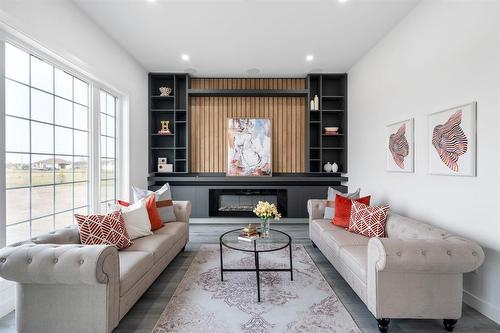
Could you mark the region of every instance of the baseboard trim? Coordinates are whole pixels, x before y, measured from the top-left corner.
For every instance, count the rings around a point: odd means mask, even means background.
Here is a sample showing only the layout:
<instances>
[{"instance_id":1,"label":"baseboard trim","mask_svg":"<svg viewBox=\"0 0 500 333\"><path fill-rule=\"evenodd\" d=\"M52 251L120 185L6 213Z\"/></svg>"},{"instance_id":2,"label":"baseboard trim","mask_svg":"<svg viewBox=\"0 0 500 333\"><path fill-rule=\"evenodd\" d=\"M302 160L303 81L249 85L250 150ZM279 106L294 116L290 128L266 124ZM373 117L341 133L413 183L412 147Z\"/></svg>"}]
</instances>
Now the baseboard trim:
<instances>
[{"instance_id":1,"label":"baseboard trim","mask_svg":"<svg viewBox=\"0 0 500 333\"><path fill-rule=\"evenodd\" d=\"M478 311L492 320L499 324L500 324L500 309L494 305L481 299L465 290L463 292L463 299L464 303L465 303Z\"/></svg>"}]
</instances>

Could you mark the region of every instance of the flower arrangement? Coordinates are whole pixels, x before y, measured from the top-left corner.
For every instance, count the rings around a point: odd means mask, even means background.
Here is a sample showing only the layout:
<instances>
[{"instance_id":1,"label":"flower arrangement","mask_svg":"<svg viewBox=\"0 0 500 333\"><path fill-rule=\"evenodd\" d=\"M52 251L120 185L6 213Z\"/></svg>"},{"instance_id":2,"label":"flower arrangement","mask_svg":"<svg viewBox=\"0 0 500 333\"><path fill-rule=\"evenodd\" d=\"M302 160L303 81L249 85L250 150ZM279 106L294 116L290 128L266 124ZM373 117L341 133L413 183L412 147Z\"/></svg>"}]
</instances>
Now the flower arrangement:
<instances>
[{"instance_id":1,"label":"flower arrangement","mask_svg":"<svg viewBox=\"0 0 500 333\"><path fill-rule=\"evenodd\" d=\"M279 213L275 204L271 204L268 202L259 201L257 205L253 211L261 220L261 237L265 238L269 238L270 234L269 219L273 218L278 221L281 217L281 214Z\"/></svg>"},{"instance_id":2,"label":"flower arrangement","mask_svg":"<svg viewBox=\"0 0 500 333\"><path fill-rule=\"evenodd\" d=\"M266 219L275 218L273 219L278 220L281 218L281 214L279 213L275 204L271 204L268 202L259 201L257 205L254 209L253 212L261 219Z\"/></svg>"}]
</instances>

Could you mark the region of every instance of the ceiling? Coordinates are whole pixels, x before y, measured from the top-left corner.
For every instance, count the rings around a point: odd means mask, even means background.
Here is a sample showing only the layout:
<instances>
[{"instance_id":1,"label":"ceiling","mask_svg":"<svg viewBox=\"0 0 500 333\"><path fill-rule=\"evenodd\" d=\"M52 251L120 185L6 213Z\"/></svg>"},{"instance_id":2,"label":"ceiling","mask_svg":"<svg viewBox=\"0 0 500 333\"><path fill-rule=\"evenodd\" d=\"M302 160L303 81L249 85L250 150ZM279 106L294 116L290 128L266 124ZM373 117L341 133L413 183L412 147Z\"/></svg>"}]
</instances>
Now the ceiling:
<instances>
[{"instance_id":1,"label":"ceiling","mask_svg":"<svg viewBox=\"0 0 500 333\"><path fill-rule=\"evenodd\" d=\"M295 76L310 72L345 72L412 10L420 0L352 0L342 3L337 0L158 0L74 0L82 10L131 55L148 71L162 71L189 72L198 76ZM190 58L187 62L181 59L181 54L188 54ZM314 55L314 61L305 61L308 54Z\"/></svg>"}]
</instances>

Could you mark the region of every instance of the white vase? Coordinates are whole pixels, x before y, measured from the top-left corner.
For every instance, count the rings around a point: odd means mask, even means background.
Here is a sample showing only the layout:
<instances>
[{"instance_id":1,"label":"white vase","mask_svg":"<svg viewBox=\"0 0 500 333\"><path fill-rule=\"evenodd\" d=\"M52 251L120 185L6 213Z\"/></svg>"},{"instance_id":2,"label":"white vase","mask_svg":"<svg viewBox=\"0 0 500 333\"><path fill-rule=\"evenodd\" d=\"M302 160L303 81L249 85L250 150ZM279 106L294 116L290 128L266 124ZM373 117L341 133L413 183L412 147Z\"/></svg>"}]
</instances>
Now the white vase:
<instances>
[{"instance_id":1,"label":"white vase","mask_svg":"<svg viewBox=\"0 0 500 333\"><path fill-rule=\"evenodd\" d=\"M318 95L315 95L314 99L315 109L315 110L319 110L319 99Z\"/></svg>"},{"instance_id":2,"label":"white vase","mask_svg":"<svg viewBox=\"0 0 500 333\"><path fill-rule=\"evenodd\" d=\"M338 171L338 167L337 163L334 162L331 167L331 172L335 172L334 173Z\"/></svg>"},{"instance_id":3,"label":"white vase","mask_svg":"<svg viewBox=\"0 0 500 333\"><path fill-rule=\"evenodd\" d=\"M332 172L332 164L329 162L325 164L323 168L325 172Z\"/></svg>"},{"instance_id":4,"label":"white vase","mask_svg":"<svg viewBox=\"0 0 500 333\"><path fill-rule=\"evenodd\" d=\"M315 110L315 104L314 100L311 100L310 105L310 110Z\"/></svg>"}]
</instances>

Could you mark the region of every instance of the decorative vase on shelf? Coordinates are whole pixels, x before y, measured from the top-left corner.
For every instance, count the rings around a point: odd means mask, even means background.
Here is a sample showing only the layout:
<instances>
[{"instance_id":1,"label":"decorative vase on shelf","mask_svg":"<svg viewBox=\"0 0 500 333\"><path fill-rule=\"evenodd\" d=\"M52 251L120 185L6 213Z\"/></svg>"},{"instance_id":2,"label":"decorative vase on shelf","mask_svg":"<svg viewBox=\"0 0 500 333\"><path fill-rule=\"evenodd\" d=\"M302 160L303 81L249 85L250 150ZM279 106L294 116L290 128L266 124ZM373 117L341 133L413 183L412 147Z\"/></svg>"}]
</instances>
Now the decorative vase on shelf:
<instances>
[{"instance_id":1,"label":"decorative vase on shelf","mask_svg":"<svg viewBox=\"0 0 500 333\"><path fill-rule=\"evenodd\" d=\"M327 162L324 166L323 168L325 172L332 172L332 164L329 162Z\"/></svg>"},{"instance_id":2,"label":"decorative vase on shelf","mask_svg":"<svg viewBox=\"0 0 500 333\"><path fill-rule=\"evenodd\" d=\"M261 218L261 237L264 238L269 238L270 234L269 229L270 231L270 225L269 218Z\"/></svg>"},{"instance_id":3,"label":"decorative vase on shelf","mask_svg":"<svg viewBox=\"0 0 500 333\"><path fill-rule=\"evenodd\" d=\"M310 110L315 110L315 104L314 100L311 100L310 105Z\"/></svg>"},{"instance_id":4,"label":"decorative vase on shelf","mask_svg":"<svg viewBox=\"0 0 500 333\"><path fill-rule=\"evenodd\" d=\"M338 171L338 164L334 162L331 167L331 172L335 172L334 173Z\"/></svg>"},{"instance_id":5,"label":"decorative vase on shelf","mask_svg":"<svg viewBox=\"0 0 500 333\"><path fill-rule=\"evenodd\" d=\"M318 95L315 95L314 98L315 110L319 110L319 99Z\"/></svg>"}]
</instances>

